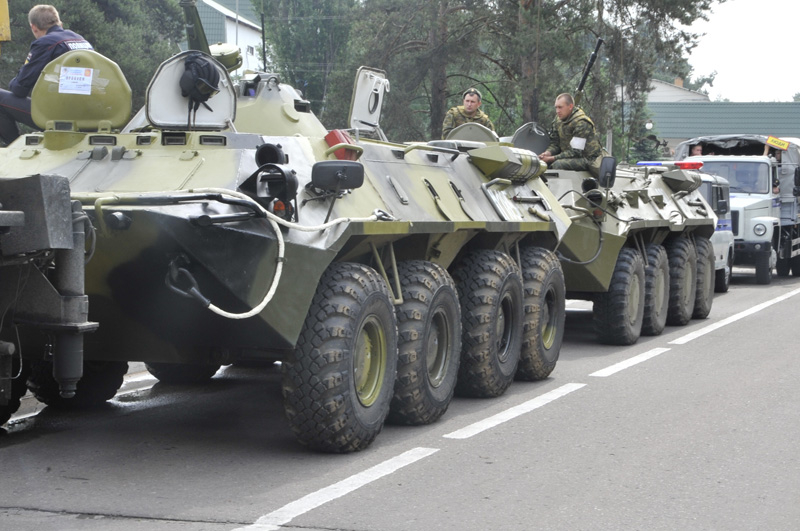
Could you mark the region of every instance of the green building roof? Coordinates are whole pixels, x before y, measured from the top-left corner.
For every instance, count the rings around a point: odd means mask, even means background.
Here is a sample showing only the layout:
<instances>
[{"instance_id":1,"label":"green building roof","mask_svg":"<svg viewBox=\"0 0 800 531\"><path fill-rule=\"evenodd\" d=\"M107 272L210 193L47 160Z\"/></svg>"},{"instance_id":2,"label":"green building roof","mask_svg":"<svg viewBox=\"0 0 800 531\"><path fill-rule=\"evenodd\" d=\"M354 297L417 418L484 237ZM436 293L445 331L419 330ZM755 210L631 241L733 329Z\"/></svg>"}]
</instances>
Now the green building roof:
<instances>
[{"instance_id":1,"label":"green building roof","mask_svg":"<svg viewBox=\"0 0 800 531\"><path fill-rule=\"evenodd\" d=\"M707 135L748 133L772 135L783 137L800 137L800 102L650 102L647 106L652 115L654 130L659 138L687 139Z\"/></svg>"}]
</instances>

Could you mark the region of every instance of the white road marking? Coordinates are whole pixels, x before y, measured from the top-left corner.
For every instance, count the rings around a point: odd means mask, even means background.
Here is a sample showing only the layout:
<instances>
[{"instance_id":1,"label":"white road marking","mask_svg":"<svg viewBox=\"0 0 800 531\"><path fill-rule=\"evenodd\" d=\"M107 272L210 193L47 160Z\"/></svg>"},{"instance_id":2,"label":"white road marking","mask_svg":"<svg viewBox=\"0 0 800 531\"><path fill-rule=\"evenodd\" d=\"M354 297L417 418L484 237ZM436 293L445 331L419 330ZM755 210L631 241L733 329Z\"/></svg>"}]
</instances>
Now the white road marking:
<instances>
[{"instance_id":1,"label":"white road marking","mask_svg":"<svg viewBox=\"0 0 800 531\"><path fill-rule=\"evenodd\" d=\"M493 416L445 435L442 437L453 439L466 439L536 409L585 386L587 384L569 383L521 404L508 409Z\"/></svg>"},{"instance_id":2,"label":"white road marking","mask_svg":"<svg viewBox=\"0 0 800 531\"><path fill-rule=\"evenodd\" d=\"M589 376L600 377L607 377L630 367L643 362L670 350L669 348L656 348L628 359L603 369L590 374Z\"/></svg>"},{"instance_id":3,"label":"white road marking","mask_svg":"<svg viewBox=\"0 0 800 531\"><path fill-rule=\"evenodd\" d=\"M766 302L762 303L751 308L710 325L699 330L685 335L668 343L671 344L681 345L734 322L758 312L772 305L776 304L792 297L800 293L800 289L796 289L786 294Z\"/></svg>"},{"instance_id":4,"label":"white road marking","mask_svg":"<svg viewBox=\"0 0 800 531\"><path fill-rule=\"evenodd\" d=\"M239 528L233 531L277 531L281 526L302 515L326 503L346 495L355 490L433 454L439 449L417 447L334 484L307 495L279 509L261 517L253 524Z\"/></svg>"}]
</instances>

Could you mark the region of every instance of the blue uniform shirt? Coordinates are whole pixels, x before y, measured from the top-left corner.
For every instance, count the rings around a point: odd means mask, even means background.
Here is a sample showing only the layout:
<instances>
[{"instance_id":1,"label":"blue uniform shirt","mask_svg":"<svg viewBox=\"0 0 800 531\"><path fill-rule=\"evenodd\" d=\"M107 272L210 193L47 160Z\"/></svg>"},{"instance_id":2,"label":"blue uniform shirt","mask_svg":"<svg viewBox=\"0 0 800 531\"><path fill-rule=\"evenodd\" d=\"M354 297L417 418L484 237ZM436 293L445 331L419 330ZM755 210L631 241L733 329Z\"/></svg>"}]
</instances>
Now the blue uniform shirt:
<instances>
[{"instance_id":1,"label":"blue uniform shirt","mask_svg":"<svg viewBox=\"0 0 800 531\"><path fill-rule=\"evenodd\" d=\"M92 50L92 45L81 36L76 33L56 25L49 28L46 34L34 40L31 45L29 53L25 62L14 79L10 82L9 87L15 96L22 98L29 96L41 72L48 63L57 57L71 50L87 49Z\"/></svg>"}]
</instances>

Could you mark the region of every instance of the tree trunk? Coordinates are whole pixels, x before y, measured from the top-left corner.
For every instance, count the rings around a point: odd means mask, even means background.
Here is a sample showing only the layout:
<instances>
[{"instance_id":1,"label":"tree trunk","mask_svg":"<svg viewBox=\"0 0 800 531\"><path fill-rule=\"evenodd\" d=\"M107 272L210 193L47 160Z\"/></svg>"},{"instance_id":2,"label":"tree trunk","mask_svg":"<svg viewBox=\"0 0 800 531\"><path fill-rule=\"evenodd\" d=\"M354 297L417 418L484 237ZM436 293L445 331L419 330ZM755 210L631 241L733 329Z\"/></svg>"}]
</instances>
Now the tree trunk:
<instances>
[{"instance_id":1,"label":"tree trunk","mask_svg":"<svg viewBox=\"0 0 800 531\"><path fill-rule=\"evenodd\" d=\"M441 0L433 5L431 9L436 10L436 24L431 28L429 40L430 41L431 59L430 73L431 81L430 125L431 139L439 139L442 135L442 124L447 108L447 59L445 51L448 34L447 18L448 0Z\"/></svg>"}]
</instances>

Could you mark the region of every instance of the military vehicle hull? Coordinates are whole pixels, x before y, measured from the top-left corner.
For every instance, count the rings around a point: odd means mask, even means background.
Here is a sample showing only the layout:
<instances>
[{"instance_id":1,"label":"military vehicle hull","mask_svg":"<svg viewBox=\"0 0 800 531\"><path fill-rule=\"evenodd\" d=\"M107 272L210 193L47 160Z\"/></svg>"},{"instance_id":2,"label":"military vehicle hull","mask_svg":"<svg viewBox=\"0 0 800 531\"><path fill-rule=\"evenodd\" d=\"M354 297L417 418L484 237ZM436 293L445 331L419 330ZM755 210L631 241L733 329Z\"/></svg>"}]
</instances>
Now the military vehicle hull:
<instances>
[{"instance_id":1,"label":"military vehicle hull","mask_svg":"<svg viewBox=\"0 0 800 531\"><path fill-rule=\"evenodd\" d=\"M36 173L62 177L94 228L85 276L90 318L101 324L86 340L84 357L56 356L84 366L74 399L59 394L64 383L38 360L52 339L32 331L21 335L29 386L42 401L55 406L89 405L107 400L121 381L120 367L137 359L165 384L206 381L223 363L281 361L286 412L290 427L302 444L324 451L343 452L365 449L379 433L387 416L397 423L426 424L442 417L455 391L471 396L499 396L515 379L545 379L555 367L563 335L565 293L561 268L553 252L572 222L540 177L544 166L532 152L505 146L412 143L403 144L359 138L359 132L326 131L294 90L269 74L257 75L236 86L211 56L203 56L220 75L219 92L195 110L176 87L184 76L184 63L193 52L183 52L162 65L150 84L146 106L126 125L106 117L104 108L81 110L80 122L69 114L69 107L52 103L37 112L45 131L24 136L1 152L0 181ZM77 60L92 64L101 90L113 94L120 82L111 63L94 52L72 52L48 65L43 83L52 82L60 68ZM252 122L235 118L246 107Z\"/></svg>"},{"instance_id":2,"label":"military vehicle hull","mask_svg":"<svg viewBox=\"0 0 800 531\"><path fill-rule=\"evenodd\" d=\"M700 176L696 172L668 166L619 167L613 183L605 187L587 172L551 170L543 175L551 189L571 215L573 222L559 245L558 250L565 276L568 297L593 301L595 328L599 340L604 343L625 345L635 343L641 335L659 335L666 325L685 325L692 317L703 318L710 312L714 288L714 255L709 239L717 223L713 212L699 194Z\"/></svg>"}]
</instances>

